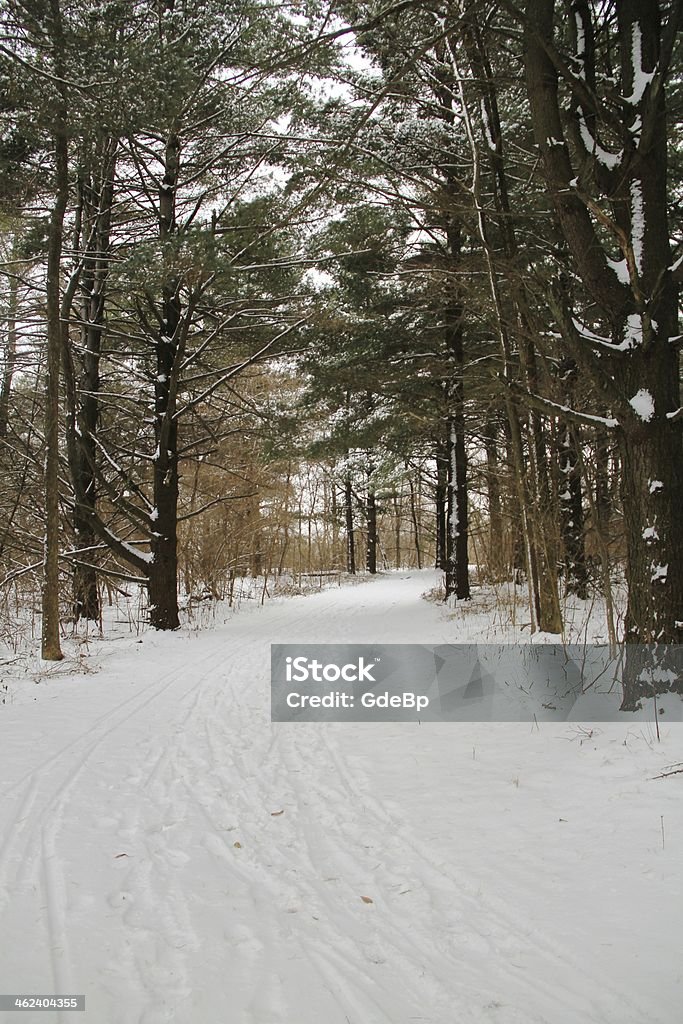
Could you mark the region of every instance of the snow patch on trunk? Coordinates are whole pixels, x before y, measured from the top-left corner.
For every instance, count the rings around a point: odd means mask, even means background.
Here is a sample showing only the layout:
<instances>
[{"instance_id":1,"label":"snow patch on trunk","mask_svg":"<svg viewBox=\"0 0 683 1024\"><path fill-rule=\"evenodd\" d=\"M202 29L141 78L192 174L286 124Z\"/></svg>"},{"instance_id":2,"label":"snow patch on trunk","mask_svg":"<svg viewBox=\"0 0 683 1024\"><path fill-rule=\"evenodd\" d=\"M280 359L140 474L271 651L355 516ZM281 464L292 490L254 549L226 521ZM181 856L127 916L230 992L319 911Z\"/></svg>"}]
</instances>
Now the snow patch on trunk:
<instances>
[{"instance_id":1,"label":"snow patch on trunk","mask_svg":"<svg viewBox=\"0 0 683 1024\"><path fill-rule=\"evenodd\" d=\"M581 138L588 153L592 155L600 164L611 170L619 166L623 156L623 150L620 150L618 154L611 153L604 149L593 135L588 126L582 113L579 118L579 126Z\"/></svg>"},{"instance_id":2,"label":"snow patch on trunk","mask_svg":"<svg viewBox=\"0 0 683 1024\"><path fill-rule=\"evenodd\" d=\"M654 402L651 393L647 390L641 388L629 401L629 403L636 413L643 421L648 422L652 420L655 411Z\"/></svg>"},{"instance_id":3,"label":"snow patch on trunk","mask_svg":"<svg viewBox=\"0 0 683 1024\"><path fill-rule=\"evenodd\" d=\"M625 98L626 102L633 105L637 105L642 99L646 89L653 79L655 75L655 71L647 72L643 70L642 63L642 34L640 26L637 21L632 28L632 52L633 90L630 96Z\"/></svg>"},{"instance_id":4,"label":"snow patch on trunk","mask_svg":"<svg viewBox=\"0 0 683 1024\"><path fill-rule=\"evenodd\" d=\"M613 260L609 258L607 260L608 265L617 277L620 283L627 285L630 283L627 261L623 258L620 260Z\"/></svg>"},{"instance_id":5,"label":"snow patch on trunk","mask_svg":"<svg viewBox=\"0 0 683 1024\"><path fill-rule=\"evenodd\" d=\"M645 221L642 184L640 180L634 178L630 183L631 211L631 240L635 263L639 274L643 273L643 249L645 230Z\"/></svg>"}]
</instances>

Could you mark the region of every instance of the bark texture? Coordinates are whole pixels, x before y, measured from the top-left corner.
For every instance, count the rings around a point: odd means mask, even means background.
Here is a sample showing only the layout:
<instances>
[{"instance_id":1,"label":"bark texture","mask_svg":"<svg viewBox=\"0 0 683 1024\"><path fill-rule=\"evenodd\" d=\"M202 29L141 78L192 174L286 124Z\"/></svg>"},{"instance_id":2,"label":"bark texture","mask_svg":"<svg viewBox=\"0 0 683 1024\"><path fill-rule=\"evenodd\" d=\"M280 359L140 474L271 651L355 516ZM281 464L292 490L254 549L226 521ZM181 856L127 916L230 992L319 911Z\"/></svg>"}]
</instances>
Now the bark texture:
<instances>
[{"instance_id":1,"label":"bark texture","mask_svg":"<svg viewBox=\"0 0 683 1024\"><path fill-rule=\"evenodd\" d=\"M625 636L628 644L671 644L683 641L683 549L679 537L683 487L681 430L676 414L680 406L679 356L671 340L677 333L677 283L673 274L668 218L666 81L675 38L682 17L682 6L624 0L618 5L618 52L621 68L620 95L627 99L617 111L608 95L591 96L591 84L597 81L592 34L593 11L586 2L575 5L583 30L583 43L574 56L582 73L568 85L573 93L567 120L558 80L562 69L554 39L555 0L528 0L525 36L526 77L534 130L548 186L575 272L602 319L611 326L612 343L600 347L599 356L585 336L573 329L570 315L559 315L561 334L577 365L596 382L613 417L622 463L622 499L626 531L628 603ZM621 250L628 279L614 272L604 235L595 228L597 221ZM635 708L640 693L638 679L626 673L624 708ZM575 187L578 172L571 155L581 148L593 177L581 173L582 188ZM615 118L621 136L619 153L605 156L604 139L614 138ZM570 148L564 134L573 128Z\"/></svg>"}]
</instances>

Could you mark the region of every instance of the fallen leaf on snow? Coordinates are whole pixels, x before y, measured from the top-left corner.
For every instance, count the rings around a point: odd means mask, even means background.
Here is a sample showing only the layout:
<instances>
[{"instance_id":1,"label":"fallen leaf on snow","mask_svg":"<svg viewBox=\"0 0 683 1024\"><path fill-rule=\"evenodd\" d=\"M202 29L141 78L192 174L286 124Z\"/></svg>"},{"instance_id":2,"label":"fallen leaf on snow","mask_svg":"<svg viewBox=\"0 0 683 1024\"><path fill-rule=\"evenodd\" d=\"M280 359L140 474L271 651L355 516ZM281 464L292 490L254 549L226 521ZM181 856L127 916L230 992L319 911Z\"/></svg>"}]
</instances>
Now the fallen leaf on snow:
<instances>
[{"instance_id":1,"label":"fallen leaf on snow","mask_svg":"<svg viewBox=\"0 0 683 1024\"><path fill-rule=\"evenodd\" d=\"M363 902L367 904L373 904L375 901L371 898L367 896L362 896L360 897Z\"/></svg>"}]
</instances>

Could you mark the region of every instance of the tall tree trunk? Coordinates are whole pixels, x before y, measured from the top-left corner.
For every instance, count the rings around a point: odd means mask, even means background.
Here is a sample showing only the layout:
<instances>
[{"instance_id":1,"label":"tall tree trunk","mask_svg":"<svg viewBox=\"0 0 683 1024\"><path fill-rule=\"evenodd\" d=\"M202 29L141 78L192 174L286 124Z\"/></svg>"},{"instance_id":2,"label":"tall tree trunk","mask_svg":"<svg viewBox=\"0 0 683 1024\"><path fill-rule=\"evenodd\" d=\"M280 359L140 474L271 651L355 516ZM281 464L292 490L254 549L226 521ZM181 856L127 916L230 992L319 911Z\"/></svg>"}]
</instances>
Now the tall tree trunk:
<instances>
[{"instance_id":1,"label":"tall tree trunk","mask_svg":"<svg viewBox=\"0 0 683 1024\"><path fill-rule=\"evenodd\" d=\"M8 268L9 284L7 319L7 328L2 379L0 383L0 438L7 438L9 419L10 398L17 357L17 334L18 278L19 264L10 263ZM16 239L12 246L16 251Z\"/></svg>"},{"instance_id":2,"label":"tall tree trunk","mask_svg":"<svg viewBox=\"0 0 683 1024\"><path fill-rule=\"evenodd\" d=\"M448 446L447 528L446 545L446 600L452 599L465 600L470 599L468 542L467 473L467 461L462 421L453 416L449 423Z\"/></svg>"},{"instance_id":3,"label":"tall tree trunk","mask_svg":"<svg viewBox=\"0 0 683 1024\"><path fill-rule=\"evenodd\" d=\"M580 440L578 434L578 429L565 422L560 428L559 451L558 457L560 478L559 483L559 500L560 524L563 547L563 568L567 590L583 600L588 597L588 584L584 537L584 518L581 481L579 466L579 452Z\"/></svg>"},{"instance_id":4,"label":"tall tree trunk","mask_svg":"<svg viewBox=\"0 0 683 1024\"><path fill-rule=\"evenodd\" d=\"M502 491L502 504L504 516L508 523L510 540L509 553L510 557L509 566L511 578L519 585L525 571L529 571L527 561L527 547L524 529L524 516L521 504L522 497L517 474L518 463L511 417L518 415L512 403L506 403L507 414L503 422L503 428L505 444L505 458L506 484ZM521 465L524 470L523 460Z\"/></svg>"},{"instance_id":5,"label":"tall tree trunk","mask_svg":"<svg viewBox=\"0 0 683 1024\"><path fill-rule=\"evenodd\" d=\"M486 422L484 444L486 455L486 475L488 499L489 526L488 537L488 555L487 559L490 578L496 582L501 579L503 568L503 524L501 500L500 473L497 438L498 429L496 421L492 418Z\"/></svg>"},{"instance_id":6,"label":"tall tree trunk","mask_svg":"<svg viewBox=\"0 0 683 1024\"><path fill-rule=\"evenodd\" d=\"M45 528L44 569L42 591L42 632L41 653L43 660L62 660L59 631L59 406L60 360L62 344L61 301L61 269L64 221L69 193L67 108L64 85L59 85L53 122L54 166L54 202L50 216L47 259L47 345L45 403ZM57 77L61 78L64 39L59 0L50 0L50 39L53 52L53 65Z\"/></svg>"},{"instance_id":7,"label":"tall tree trunk","mask_svg":"<svg viewBox=\"0 0 683 1024\"><path fill-rule=\"evenodd\" d=\"M446 444L448 453L447 468L447 520L445 594L447 601L453 599L465 600L470 598L468 540L468 522L467 457L465 443L464 366L463 305L456 294L445 313L445 338L450 367L450 376L446 386L446 400L448 415ZM450 217L447 233L449 253L457 267L460 261L462 238L461 224L456 217Z\"/></svg>"},{"instance_id":8,"label":"tall tree trunk","mask_svg":"<svg viewBox=\"0 0 683 1024\"><path fill-rule=\"evenodd\" d=\"M344 482L344 506L346 538L346 556L347 572L350 574L356 574L355 541L353 511L353 498L352 481L350 475L347 475Z\"/></svg>"},{"instance_id":9,"label":"tall tree trunk","mask_svg":"<svg viewBox=\"0 0 683 1024\"><path fill-rule=\"evenodd\" d=\"M393 495L394 515L394 535L395 547L394 558L395 568L400 568L401 564L401 527L402 507L398 499L398 495Z\"/></svg>"},{"instance_id":10,"label":"tall tree trunk","mask_svg":"<svg viewBox=\"0 0 683 1024\"><path fill-rule=\"evenodd\" d=\"M606 431L600 429L597 434L595 453L595 479L594 483L595 497L594 501L596 512L605 535L605 539L609 544L609 530L612 514L612 489L610 484L609 451L609 444Z\"/></svg>"},{"instance_id":11,"label":"tall tree trunk","mask_svg":"<svg viewBox=\"0 0 683 1024\"><path fill-rule=\"evenodd\" d=\"M334 467L331 467L329 481L331 505L332 537L332 555L331 564L337 567L338 561L338 557L340 537L340 531L337 482L334 473Z\"/></svg>"},{"instance_id":12,"label":"tall tree trunk","mask_svg":"<svg viewBox=\"0 0 683 1024\"><path fill-rule=\"evenodd\" d=\"M515 536L516 544L514 554L515 568L525 567L529 593L530 627L532 632L540 629L541 615L540 592L535 533L530 522L530 512L532 505L530 494L527 467L528 463L525 458L522 427L517 409L508 394L506 398L506 407L508 423L510 460L517 507L519 528ZM509 365L506 352L506 369L509 373ZM522 556L520 560L520 545ZM515 582L519 582L516 575Z\"/></svg>"},{"instance_id":13,"label":"tall tree trunk","mask_svg":"<svg viewBox=\"0 0 683 1024\"><path fill-rule=\"evenodd\" d=\"M168 332L157 347L157 379L155 390L157 447L153 464L153 485L154 505L151 547L153 558L149 568L149 582L150 624L156 629L171 630L179 627L177 591L177 511L179 487L178 479L177 420L168 413L169 402L168 383L175 355L175 346L172 339L179 321L178 305L168 290L164 298L165 328Z\"/></svg>"},{"instance_id":14,"label":"tall tree trunk","mask_svg":"<svg viewBox=\"0 0 683 1024\"><path fill-rule=\"evenodd\" d=\"M683 580L683 546L680 541L680 524L683 505L683 463L679 424L668 424L654 417L651 422L644 422L634 415L634 422L620 436L622 495L630 589L625 625L626 641L646 644L683 642ZM674 368L663 360L659 372L659 388L654 388L653 373L648 376L656 408L671 406L675 400L671 392L679 388L673 377ZM640 501L633 502L633 494L639 495Z\"/></svg>"},{"instance_id":15,"label":"tall tree trunk","mask_svg":"<svg viewBox=\"0 0 683 1024\"><path fill-rule=\"evenodd\" d=\"M410 503L411 520L413 527L414 542L416 557L416 563L418 570L422 570L422 560L420 532L418 514L418 506L416 498L416 490L412 479L409 475ZM418 477L418 483L420 478Z\"/></svg>"},{"instance_id":16,"label":"tall tree trunk","mask_svg":"<svg viewBox=\"0 0 683 1024\"><path fill-rule=\"evenodd\" d=\"M443 444L439 444L435 450L436 473L435 502L436 534L435 568L445 571L447 559L446 548L447 489L448 485L448 459Z\"/></svg>"},{"instance_id":17,"label":"tall tree trunk","mask_svg":"<svg viewBox=\"0 0 683 1024\"><path fill-rule=\"evenodd\" d=\"M153 462L153 484L154 506L151 543L152 559L149 568L150 623L155 629L172 630L179 627L177 588L177 513L179 486L178 467L178 431L176 414L176 394L179 368L177 359L182 312L179 283L171 278L162 288L162 322L156 343L155 412L155 437L157 445ZM179 176L180 142L173 130L169 135L165 153L165 173L159 192L160 239L167 239L176 233L175 196Z\"/></svg>"},{"instance_id":18,"label":"tall tree trunk","mask_svg":"<svg viewBox=\"0 0 683 1024\"><path fill-rule=\"evenodd\" d=\"M560 526L563 549L563 568L567 592L576 594L581 600L588 597L588 582L585 549L584 522L580 462L581 439L579 426L565 421L560 423L559 448L558 453ZM576 364L572 359L560 365L567 404L571 408L575 402L574 387L576 376Z\"/></svg>"},{"instance_id":19,"label":"tall tree trunk","mask_svg":"<svg viewBox=\"0 0 683 1024\"><path fill-rule=\"evenodd\" d=\"M377 570L377 550L378 546L377 523L377 505L373 479L372 480L373 470L371 467L368 471L367 500L366 510L367 518L367 532L366 565L367 571L371 574L376 574Z\"/></svg>"},{"instance_id":20,"label":"tall tree trunk","mask_svg":"<svg viewBox=\"0 0 683 1024\"><path fill-rule=\"evenodd\" d=\"M445 348L448 360L448 378L444 381L445 403L447 486L445 544L445 601L469 598L467 479L467 463L465 443L464 394L464 310L463 291L457 276L462 270L463 225L462 220L462 184L449 165L444 170L446 180L445 193L449 200L444 217L447 252L452 273L446 276L443 299L443 323ZM435 80L434 91L439 103L441 119L453 130L460 115L455 92L460 89L460 74L455 62L455 55L449 40L444 39L437 44L436 53L445 70L447 52L452 62L452 74L443 73L440 79Z\"/></svg>"},{"instance_id":21,"label":"tall tree trunk","mask_svg":"<svg viewBox=\"0 0 683 1024\"><path fill-rule=\"evenodd\" d=\"M260 577L264 570L264 542L261 520L261 505L260 496L255 494L249 504L248 514L250 519L249 530L249 571L253 577ZM302 533L302 521L300 517L299 524L299 532L300 538Z\"/></svg>"},{"instance_id":22,"label":"tall tree trunk","mask_svg":"<svg viewBox=\"0 0 683 1024\"><path fill-rule=\"evenodd\" d=\"M79 429L74 470L79 476L79 484L74 488L76 495L73 522L78 548L86 548L95 544L96 536L92 523L97 501L96 470L96 438L99 414L100 368L101 346L105 323L106 288L109 271L110 229L116 159L116 143L106 138L98 155L99 162L93 186L83 198L84 267L81 277L81 294L80 329L82 350L78 413ZM74 617L97 621L101 613L96 570L92 565L76 563L74 570Z\"/></svg>"},{"instance_id":23,"label":"tall tree trunk","mask_svg":"<svg viewBox=\"0 0 683 1024\"><path fill-rule=\"evenodd\" d=\"M536 562L538 605L538 627L542 631L560 635L563 627L558 588L557 567L558 563L557 522L556 511L553 507L549 476L547 448L543 418L532 408L528 414L528 468L529 496L531 500L530 518ZM516 302L521 326L519 352L525 387L534 394L540 390L540 386L536 355L530 332L530 318L526 302L518 296Z\"/></svg>"}]
</instances>

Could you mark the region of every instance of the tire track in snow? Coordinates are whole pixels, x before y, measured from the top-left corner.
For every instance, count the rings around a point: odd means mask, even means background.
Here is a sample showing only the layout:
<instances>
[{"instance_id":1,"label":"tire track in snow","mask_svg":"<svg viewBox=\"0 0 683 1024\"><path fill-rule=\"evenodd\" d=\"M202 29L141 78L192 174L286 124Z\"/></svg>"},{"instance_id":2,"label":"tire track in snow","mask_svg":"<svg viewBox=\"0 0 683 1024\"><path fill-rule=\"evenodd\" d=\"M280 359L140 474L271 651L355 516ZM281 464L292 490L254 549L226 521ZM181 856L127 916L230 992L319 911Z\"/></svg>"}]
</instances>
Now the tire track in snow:
<instances>
[{"instance_id":1,"label":"tire track in snow","mask_svg":"<svg viewBox=\"0 0 683 1024\"><path fill-rule=\"evenodd\" d=\"M245 780L253 776L253 758L244 758L244 752L235 742L243 733L249 734L248 730L241 730L234 720L235 705L231 703L230 727L220 737L227 746L229 759L233 769L232 774L224 784L229 790L236 785L244 790ZM264 765L262 762L259 768L259 782L249 795L249 804L256 806L279 806L284 800L279 795L277 800L265 796L262 776ZM214 752L218 744L211 741L211 732L219 728L222 720L222 716L218 714L207 721L207 745L213 749L212 764L215 771L219 759ZM298 867L299 877L315 877L318 867L314 849L309 848L307 861ZM282 791L282 779L288 778L290 767L279 758L274 759L274 773L277 781L279 776L279 784L272 787L273 791ZM336 614L337 605L344 607L344 599L332 603L324 610L334 622L335 635L341 641L340 621ZM343 621L345 635L353 631L354 618L364 622L365 614L361 601L360 606L354 608L354 615L349 616L349 622ZM273 760L273 755L277 748L279 733L271 728L271 738L264 760ZM337 978L336 988L340 989L340 983L345 982L348 986L348 968L344 977L337 977L334 973L337 969L336 959L332 957L326 970ZM307 633L312 628L317 632L319 628L325 629L325 621L321 625L319 617L313 624L309 620ZM345 954L347 959L352 958L355 951L353 943L345 943ZM281 878L286 871L287 863L274 865L276 875ZM327 937L331 945L339 944L339 930ZM296 802L295 794L290 789L290 798L284 801L290 806L290 813ZM303 900L317 898L318 893L308 891ZM234 687L230 696L237 697L237 708L241 707L239 694L234 694ZM358 893L351 893L348 898L352 900L358 900ZM368 965L360 962L358 967L362 972ZM301 848L301 835L294 839ZM302 889L299 885L298 896L301 904ZM449 999L449 993L444 990L443 995L444 1000ZM233 658L233 668L239 668L239 664ZM221 702L227 701L227 694L222 694ZM369 979L370 984L374 984L374 979ZM239 672L234 672L235 676L239 678ZM286 623L291 630L291 622ZM298 635L297 639L306 639ZM253 665L249 666L253 674ZM250 852L254 853L249 843ZM272 870L273 864L267 866ZM316 962L320 963L319 955Z\"/></svg>"},{"instance_id":2,"label":"tire track in snow","mask_svg":"<svg viewBox=\"0 0 683 1024\"><path fill-rule=\"evenodd\" d=\"M350 988L382 987L384 1005L393 1005L397 990L401 995L392 1013L393 1021L419 1015L436 1024L447 1024L466 969L454 950L434 940L433 917L423 927L412 917L408 937L403 916L392 909L392 896L385 876L395 869L384 862L386 850L367 818L361 818L359 802L350 805L345 787L336 783L337 776L326 770L325 761L310 749L312 745L307 737L307 757L316 761L316 778L305 771L297 753L282 751L282 760L292 778L298 775L304 779L302 786L293 786L292 800L299 805L294 827L307 848L308 868L305 874L310 892L323 898L331 921L336 916L339 922L329 930L328 941L322 945L317 955L326 960L328 970L336 971ZM320 871L320 856L324 858L325 873L336 886L326 885ZM371 909L363 905L360 896L369 893L375 902ZM464 1007L459 1007L460 1019L466 1020ZM400 878L399 888L409 883ZM310 807L319 809L312 817Z\"/></svg>"},{"instance_id":3,"label":"tire track in snow","mask_svg":"<svg viewBox=\"0 0 683 1024\"><path fill-rule=\"evenodd\" d=\"M183 666L160 681L156 681L95 720L100 727L93 739L92 731L86 731L37 766L31 773L27 773L25 787L6 826L7 834L0 855L0 911L12 897L14 886L10 881L11 863L19 864L15 882L25 889L32 880L42 893L46 909L42 916L54 977L55 991L69 991L71 987L65 981L71 974L65 917L65 878L58 848L58 843L70 794L92 757L105 741L148 707L156 704L160 697L176 684L187 679L187 669ZM209 671L200 675L183 696L200 689L222 657L223 651L213 649L198 662L200 666L210 665ZM80 743L84 746L74 762L73 754ZM20 780L11 788L16 791L24 780ZM15 855L23 844L23 854ZM63 764L68 771L59 774ZM47 785L40 786L47 775Z\"/></svg>"},{"instance_id":4,"label":"tire track in snow","mask_svg":"<svg viewBox=\"0 0 683 1024\"><path fill-rule=\"evenodd\" d=\"M71 977L68 943L65 925L65 901L64 882L58 867L55 843L55 830L49 823L43 827L41 833L41 845L43 877L43 890L46 902L45 915L50 961L52 969L52 991L56 994L73 992ZM57 1020L61 1024L65 1017L61 1011L57 1011Z\"/></svg>"},{"instance_id":5,"label":"tire track in snow","mask_svg":"<svg viewBox=\"0 0 683 1024\"><path fill-rule=\"evenodd\" d=\"M29 772L13 820L22 824L57 801L46 827L53 875L42 885L53 893L51 935L58 939L65 931L61 894L64 876L58 853L61 826L77 783L96 752L132 724L142 736L145 724L158 716L159 738L145 756L142 749L131 766L129 788L149 789L132 811L121 805L130 793L114 791L108 812L144 845L140 864L126 864L110 897L123 925L115 938L129 940L135 1010L127 1009L120 1018L122 1024L136 1018L142 1024L173 1020L173 1007L159 1005L159 994L171 974L176 975L172 998L182 1000L192 958L193 907L187 901L180 873L168 858L191 856L192 828L199 814L205 823L204 846L208 855L219 860L244 901L231 935L241 937L244 964L252 973L244 1008L252 1024L291 1024L282 982L267 966L276 961L283 942L291 943L295 955L310 965L333 1002L334 1022L355 1021L364 1003L380 1022L404 1020L399 1000L384 985L380 999L397 1007L388 1017L373 994L376 978L351 939L375 911L362 906L340 917L339 900L314 881L318 870L316 841L301 841L311 812L302 805L296 782L297 760L282 749L281 728L268 725L265 678L268 666L265 626L273 640L316 640L319 630L330 630L340 642L373 619L391 615L377 607L380 595L374 595L370 615L364 607L360 587L326 596L315 618L308 607L279 606L264 620L255 615L249 622L235 622L234 634L205 638L213 646L207 655L154 682L94 720L95 733L84 732ZM225 814L238 808L247 839L238 855L217 821L217 810ZM320 922L321 941L314 945L297 923L297 914L322 908L332 923ZM18 830L25 845L27 870L32 874L42 851L36 847L37 835L28 827ZM394 931L388 930L385 940L394 958L414 957L414 949L401 949ZM203 785L212 776L232 798L220 800ZM349 963L359 972L360 997L350 993ZM151 837L143 831L149 814L155 817L156 829ZM272 820L269 813L286 802L286 816ZM190 936L189 949L181 950L177 939ZM323 807L330 794L320 790L317 797ZM176 697L173 687L182 680L184 690ZM333 799L343 802L343 795L332 789ZM250 747L258 732L258 750ZM420 999L430 997L423 984ZM186 670L194 678L185 686ZM259 730L267 726L261 745Z\"/></svg>"},{"instance_id":6,"label":"tire track in snow","mask_svg":"<svg viewBox=\"0 0 683 1024\"><path fill-rule=\"evenodd\" d=\"M548 1008L548 1023L555 1024L560 1004L564 1008L566 1021L573 1022L578 1015L597 1024L605 1024L605 1014L618 1005L620 1021L657 1021L652 1008L634 1005L632 994L625 995L619 986L600 976L590 974L585 957L579 960L569 945L557 945L557 939L535 934L520 922L513 909L499 896L474 890L465 877L453 878L435 858L429 845L421 841L404 822L388 812L370 791L367 778L361 779L350 771L338 749L330 739L329 731L323 727L314 736L326 750L335 771L343 781L346 795L369 810L371 819L381 825L381 834L377 841L388 851L394 850L397 858L409 851L416 870L427 876L431 906L436 909L446 904L462 907L461 919L477 929L480 937L489 945L486 970L490 972L492 956L496 956L497 969L503 968L516 987L529 990L523 998L522 1007L539 1003L539 992L543 992ZM512 970L501 956L512 942L523 944L533 955L539 968L551 968L554 981L546 981L543 969L529 971L519 968ZM473 924L483 917L487 923L487 931ZM447 934L446 922L442 922L437 932ZM591 993L601 993L601 1003L596 1003ZM323 763L324 759L319 753L315 764ZM298 756L310 758L310 750L304 756L300 750ZM573 978L574 984L570 985L563 979ZM583 985L588 976L593 985ZM294 746L299 738L293 736ZM341 792L338 800L345 800Z\"/></svg>"},{"instance_id":7,"label":"tire track in snow","mask_svg":"<svg viewBox=\"0 0 683 1024\"><path fill-rule=\"evenodd\" d=\"M200 726L212 712L201 705L202 700L215 704L217 694L224 693L223 687L205 687L201 685L208 677L206 673L191 690L194 696L181 718L175 720L176 742L170 746L162 744L148 756L141 770L136 766L129 780L150 794L144 806L147 812L155 811L160 819L153 849L146 837L141 804L136 815L127 817L126 830L131 839L142 837L147 849L146 863L154 859L157 869L154 873L144 872L135 864L123 877L120 890L126 904L124 916L125 927L138 934L138 940L132 943L129 967L135 972L142 990L148 992L148 1006L141 1009L139 1024L149 1024L172 1019L173 1011L160 1005L168 990L168 979L172 977L175 998L180 999L190 990L184 955L166 951L162 942L178 950L180 945L177 941L185 929L191 940L182 944L192 953L197 947L196 936L192 936L192 918L185 894L166 865L180 854L181 862L191 858L181 849L170 849L162 833L184 817L184 808L199 806L204 809L197 796L210 763L189 755L185 734L193 737L191 745L196 746L197 719ZM232 662L251 651L253 639L261 639L261 626L254 622L252 627L244 630L237 647L231 646ZM157 948L156 961L163 966L153 974L157 984L151 984L148 968L150 928L137 922L154 920L157 926L154 932ZM229 852L212 830L215 826L211 816L205 816L207 827L207 849ZM185 786L186 794L182 809L171 791L178 783ZM221 677L224 673L224 652L221 648L208 658L213 662L221 659ZM187 770L193 765L199 769L194 772L194 784L188 788L186 781ZM308 616L301 614L294 622L304 622ZM262 990L264 986L255 985L256 991ZM174 839L175 847L183 845Z\"/></svg>"},{"instance_id":8,"label":"tire track in snow","mask_svg":"<svg viewBox=\"0 0 683 1024\"><path fill-rule=\"evenodd\" d=\"M286 804L288 817L278 820L278 830L289 834L289 843L283 835L269 857L272 862L260 868L255 860L261 850L254 836L247 839L252 872L257 873L261 886L267 871L271 871L279 880L291 873L291 866L283 856L273 865L272 860L282 846L296 856L296 888L287 887L287 898L308 910L319 909L318 904L323 903L328 917L339 915L343 900L350 905L358 904L363 914L369 914L360 903L358 892L350 889L343 896L329 899L324 888L313 887L304 880L318 878L320 850L325 848L318 835L311 844L307 842L307 824L305 816L291 816L299 797L290 782L295 768L280 756L273 761L270 780L264 773L262 763L257 776L236 749L234 740L241 732L233 727L215 739L211 733L220 727L221 718L206 720L207 745L213 770L224 777L223 788L232 793L237 787L247 807L259 807L263 815L264 807ZM358 957L356 945L342 936L338 926L328 929L321 925L320 930L325 933L326 940L321 942L315 954L313 968L325 961L327 977L335 980L334 988L339 992L349 985L349 964L354 962L354 976L363 978L368 968L368 961ZM395 946L393 954L395 960L402 956L406 967L410 967L414 948L409 948L410 957L405 956L405 946ZM357 931L363 920L348 912L350 932ZM449 1005L451 992L443 987L440 994L443 1005ZM219 747L228 750L227 759L232 770L225 774L226 759L218 754ZM344 951L344 960L340 961L333 951L342 944ZM364 984L375 986L376 980L369 974ZM423 992L415 1006L416 1012L424 1002ZM339 962L347 963L346 970L339 975ZM430 998L434 995L432 982L427 982ZM310 955L309 944L305 941L302 948ZM269 790L279 793L276 801L269 794ZM320 948L333 950L328 957ZM392 994L385 991L385 1002ZM250 830L241 827L240 835ZM267 751L272 754L272 741ZM287 780L287 787L283 789L283 780ZM319 919L325 920L324 912Z\"/></svg>"}]
</instances>

